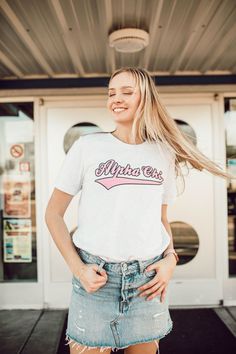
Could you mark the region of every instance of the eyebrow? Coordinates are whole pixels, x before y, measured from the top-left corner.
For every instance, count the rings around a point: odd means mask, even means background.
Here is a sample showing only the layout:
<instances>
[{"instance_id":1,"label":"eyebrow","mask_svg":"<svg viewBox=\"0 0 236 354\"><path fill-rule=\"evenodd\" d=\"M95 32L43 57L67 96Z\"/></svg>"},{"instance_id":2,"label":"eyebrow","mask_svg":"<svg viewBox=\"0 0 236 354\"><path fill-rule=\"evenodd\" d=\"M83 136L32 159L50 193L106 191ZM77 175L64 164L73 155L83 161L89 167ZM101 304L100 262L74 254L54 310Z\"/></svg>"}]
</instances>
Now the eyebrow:
<instances>
[{"instance_id":1,"label":"eyebrow","mask_svg":"<svg viewBox=\"0 0 236 354\"><path fill-rule=\"evenodd\" d=\"M120 88L134 88L131 86L123 86ZM109 88L108 91L110 90L114 90L116 88Z\"/></svg>"}]
</instances>

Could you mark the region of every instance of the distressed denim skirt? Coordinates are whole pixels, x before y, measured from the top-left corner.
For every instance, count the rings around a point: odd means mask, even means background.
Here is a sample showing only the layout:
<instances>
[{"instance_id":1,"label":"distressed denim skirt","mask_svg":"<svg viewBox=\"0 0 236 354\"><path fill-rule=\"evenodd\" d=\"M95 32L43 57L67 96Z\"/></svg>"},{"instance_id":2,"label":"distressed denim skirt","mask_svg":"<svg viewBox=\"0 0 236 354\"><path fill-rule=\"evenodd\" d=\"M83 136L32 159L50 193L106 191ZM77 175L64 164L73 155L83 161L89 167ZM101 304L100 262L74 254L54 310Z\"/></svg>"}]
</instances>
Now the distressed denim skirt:
<instances>
[{"instance_id":1,"label":"distressed denim skirt","mask_svg":"<svg viewBox=\"0 0 236 354\"><path fill-rule=\"evenodd\" d=\"M82 350L100 348L101 352L109 348L115 351L136 344L154 341L160 354L159 345L157 341L167 335L173 329L173 322L171 319L168 306L168 288L163 302L160 302L160 294L147 302L147 296L139 297L138 295L142 292L138 288L151 280L156 275L156 270L152 270L148 272L144 272L147 266L163 258L163 253L153 258L144 261L136 260L125 262L108 262L103 259L84 250L76 248L82 261L86 264L97 264L106 271L108 278L106 283L95 292L89 293L85 290L78 277L73 276L72 281L72 291L68 315L68 320L66 332L66 346L70 344L78 349L83 348Z\"/></svg>"}]
</instances>

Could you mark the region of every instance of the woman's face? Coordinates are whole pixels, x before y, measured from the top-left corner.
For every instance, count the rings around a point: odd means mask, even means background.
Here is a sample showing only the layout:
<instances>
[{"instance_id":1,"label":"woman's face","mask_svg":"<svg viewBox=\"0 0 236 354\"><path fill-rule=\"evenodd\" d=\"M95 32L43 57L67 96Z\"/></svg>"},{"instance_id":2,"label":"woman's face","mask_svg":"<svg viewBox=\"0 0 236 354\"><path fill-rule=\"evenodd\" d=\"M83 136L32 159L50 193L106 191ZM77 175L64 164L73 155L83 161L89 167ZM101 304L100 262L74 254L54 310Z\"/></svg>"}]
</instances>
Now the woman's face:
<instances>
[{"instance_id":1,"label":"woman's face","mask_svg":"<svg viewBox=\"0 0 236 354\"><path fill-rule=\"evenodd\" d=\"M131 73L126 72L122 72L117 75L113 78L111 80L109 84L108 91L107 108L112 114L116 122L123 123L128 123L128 122L132 123L136 111L139 105L141 97L139 87L135 85L135 80ZM116 110L116 108L120 108L120 110Z\"/></svg>"}]
</instances>

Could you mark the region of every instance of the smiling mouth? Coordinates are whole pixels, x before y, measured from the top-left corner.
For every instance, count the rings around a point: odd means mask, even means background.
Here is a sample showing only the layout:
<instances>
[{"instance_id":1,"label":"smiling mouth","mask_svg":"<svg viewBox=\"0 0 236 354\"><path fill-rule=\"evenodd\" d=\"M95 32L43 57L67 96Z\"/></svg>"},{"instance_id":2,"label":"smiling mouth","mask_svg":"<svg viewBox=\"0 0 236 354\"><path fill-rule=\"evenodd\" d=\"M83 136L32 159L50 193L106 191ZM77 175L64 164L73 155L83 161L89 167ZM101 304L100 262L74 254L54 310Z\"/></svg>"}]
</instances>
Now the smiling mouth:
<instances>
[{"instance_id":1,"label":"smiling mouth","mask_svg":"<svg viewBox=\"0 0 236 354\"><path fill-rule=\"evenodd\" d=\"M116 113L120 113L128 109L126 108L122 108L124 109L114 109L113 112Z\"/></svg>"}]
</instances>

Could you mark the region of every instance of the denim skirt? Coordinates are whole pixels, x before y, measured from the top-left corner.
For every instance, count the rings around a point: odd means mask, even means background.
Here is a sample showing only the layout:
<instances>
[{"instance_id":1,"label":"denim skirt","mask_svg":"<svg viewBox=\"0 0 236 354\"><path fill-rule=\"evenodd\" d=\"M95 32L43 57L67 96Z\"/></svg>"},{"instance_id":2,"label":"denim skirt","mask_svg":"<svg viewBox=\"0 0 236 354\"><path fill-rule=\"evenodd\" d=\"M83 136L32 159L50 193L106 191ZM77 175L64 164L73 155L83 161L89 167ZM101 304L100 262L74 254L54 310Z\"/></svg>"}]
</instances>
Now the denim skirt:
<instances>
[{"instance_id":1,"label":"denim skirt","mask_svg":"<svg viewBox=\"0 0 236 354\"><path fill-rule=\"evenodd\" d=\"M154 341L160 354L158 341L169 333L173 327L173 322L171 319L168 306L168 288L163 302L160 302L160 295L155 296L152 300L146 301L147 296L139 297L138 295L142 292L138 288L151 280L156 274L156 270L152 270L148 272L144 272L147 266L163 258L163 253L153 258L144 261L136 260L125 262L108 262L103 259L84 250L76 248L82 261L86 264L97 264L106 271L108 277L107 281L104 285L94 292L88 293L84 288L78 277L73 276L72 281L72 290L69 308L66 335L67 345L77 346L78 349L82 347L84 349L100 348L100 351L110 348L114 351L136 344Z\"/></svg>"}]
</instances>

